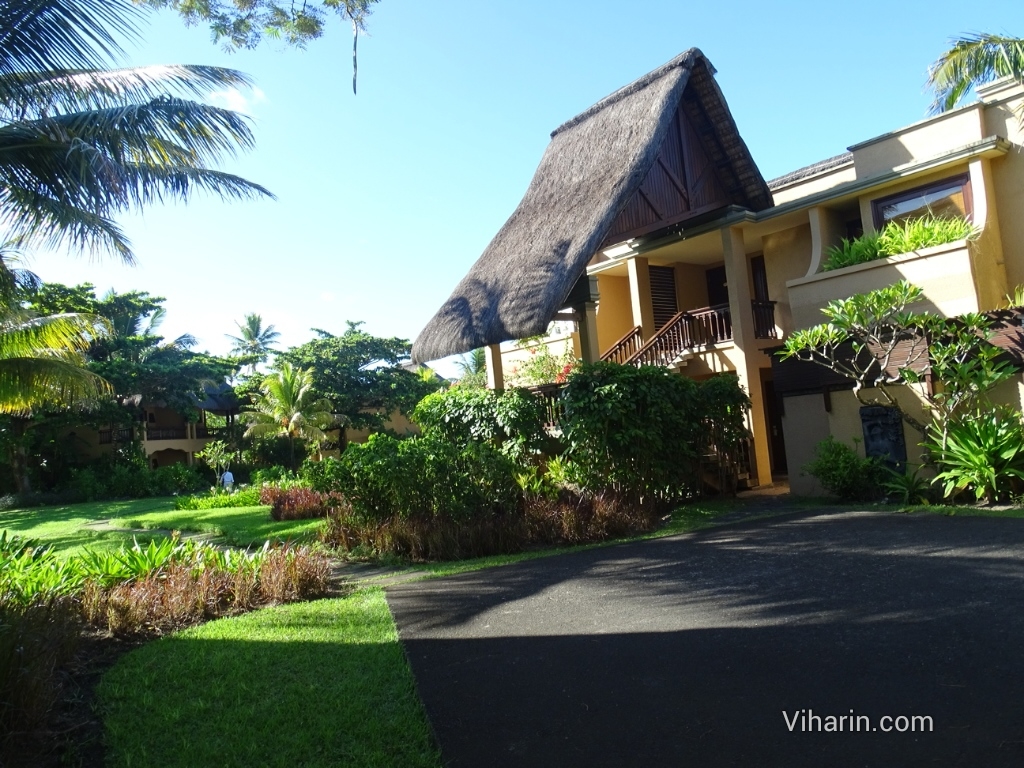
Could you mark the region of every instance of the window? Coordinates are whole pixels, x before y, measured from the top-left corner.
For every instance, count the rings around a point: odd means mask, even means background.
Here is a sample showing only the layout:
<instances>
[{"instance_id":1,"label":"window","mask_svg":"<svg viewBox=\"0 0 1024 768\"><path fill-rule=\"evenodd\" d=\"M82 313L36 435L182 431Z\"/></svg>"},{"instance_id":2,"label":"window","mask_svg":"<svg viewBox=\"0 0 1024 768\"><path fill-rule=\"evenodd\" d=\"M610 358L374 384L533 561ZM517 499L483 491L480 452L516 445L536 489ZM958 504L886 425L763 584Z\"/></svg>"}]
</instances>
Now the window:
<instances>
[{"instance_id":1,"label":"window","mask_svg":"<svg viewBox=\"0 0 1024 768\"><path fill-rule=\"evenodd\" d=\"M872 201L873 218L876 228L880 228L890 221L904 221L930 215L938 217L970 217L972 210L971 190L968 175L962 175L906 191L901 193Z\"/></svg>"}]
</instances>

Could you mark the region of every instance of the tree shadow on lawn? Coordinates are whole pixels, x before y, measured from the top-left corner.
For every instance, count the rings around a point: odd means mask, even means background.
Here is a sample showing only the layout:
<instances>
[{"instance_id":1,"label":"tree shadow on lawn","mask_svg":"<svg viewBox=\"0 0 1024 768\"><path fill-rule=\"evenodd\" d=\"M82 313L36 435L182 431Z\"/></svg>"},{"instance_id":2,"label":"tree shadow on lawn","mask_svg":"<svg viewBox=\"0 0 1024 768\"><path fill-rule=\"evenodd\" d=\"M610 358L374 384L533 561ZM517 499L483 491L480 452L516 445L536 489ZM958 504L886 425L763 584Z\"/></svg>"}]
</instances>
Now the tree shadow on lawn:
<instances>
[{"instance_id":1,"label":"tree shadow on lawn","mask_svg":"<svg viewBox=\"0 0 1024 768\"><path fill-rule=\"evenodd\" d=\"M382 599L372 619L361 613L346 613L344 601L320 601L278 607L215 622L147 644L126 655L104 678L100 691L107 734L107 764L111 766L282 766L379 766L383 768L439 768L440 763L401 648L394 634ZM354 621L351 632L339 631L338 626ZM374 628L390 636L372 638Z\"/></svg>"},{"instance_id":2,"label":"tree shadow on lawn","mask_svg":"<svg viewBox=\"0 0 1024 768\"><path fill-rule=\"evenodd\" d=\"M0 512L0 528L12 534L38 539L42 544L50 544L60 553L87 547L95 549L115 549L123 543L131 543L131 535L123 532L98 530L85 527L91 523L124 514L146 514L158 511L164 511L173 506L173 499L153 499L101 502L9 510ZM140 536L140 543L153 537Z\"/></svg>"},{"instance_id":3,"label":"tree shadow on lawn","mask_svg":"<svg viewBox=\"0 0 1024 768\"><path fill-rule=\"evenodd\" d=\"M1019 716L1024 673L1018 638L1024 635L1024 613L1019 610L1024 577L1024 526L1012 520L849 513L784 520L613 547L393 588L387 596L445 758L454 766L787 765L1024 765L1024 723ZM850 715L852 710L878 728L881 716L931 716L933 733L867 731L832 733L789 730L782 714Z\"/></svg>"}]
</instances>

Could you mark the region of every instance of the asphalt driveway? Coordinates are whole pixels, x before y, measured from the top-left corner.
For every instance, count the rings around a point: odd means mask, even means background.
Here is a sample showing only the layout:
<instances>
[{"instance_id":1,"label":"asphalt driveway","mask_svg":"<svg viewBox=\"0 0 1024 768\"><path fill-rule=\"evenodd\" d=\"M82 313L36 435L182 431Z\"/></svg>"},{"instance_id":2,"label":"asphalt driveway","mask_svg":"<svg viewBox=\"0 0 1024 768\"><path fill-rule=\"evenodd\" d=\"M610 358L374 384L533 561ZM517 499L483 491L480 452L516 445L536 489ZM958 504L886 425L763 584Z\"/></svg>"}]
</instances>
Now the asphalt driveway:
<instances>
[{"instance_id":1,"label":"asphalt driveway","mask_svg":"<svg viewBox=\"0 0 1024 768\"><path fill-rule=\"evenodd\" d=\"M387 597L443 754L452 768L575 766L1024 766L1024 520L845 513L789 518L548 558L459 576L389 588Z\"/></svg>"}]
</instances>

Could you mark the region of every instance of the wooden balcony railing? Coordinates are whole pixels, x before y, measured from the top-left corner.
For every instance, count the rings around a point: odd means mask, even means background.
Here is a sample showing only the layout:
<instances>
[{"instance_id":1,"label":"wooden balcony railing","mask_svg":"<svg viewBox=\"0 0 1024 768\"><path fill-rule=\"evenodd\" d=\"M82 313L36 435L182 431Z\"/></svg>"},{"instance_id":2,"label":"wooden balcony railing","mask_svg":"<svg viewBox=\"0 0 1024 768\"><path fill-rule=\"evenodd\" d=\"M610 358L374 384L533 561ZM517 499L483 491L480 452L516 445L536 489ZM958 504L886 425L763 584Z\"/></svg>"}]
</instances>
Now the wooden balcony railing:
<instances>
[{"instance_id":1,"label":"wooden balcony railing","mask_svg":"<svg viewBox=\"0 0 1024 768\"><path fill-rule=\"evenodd\" d=\"M638 326L629 331L601 356L601 361L613 362L622 364L637 353L643 345L642 330L640 326Z\"/></svg>"},{"instance_id":2,"label":"wooden balcony railing","mask_svg":"<svg viewBox=\"0 0 1024 768\"><path fill-rule=\"evenodd\" d=\"M179 428L148 428L146 435L147 441L165 440L182 439L186 439L187 435L187 430L184 426Z\"/></svg>"},{"instance_id":3,"label":"wooden balcony railing","mask_svg":"<svg viewBox=\"0 0 1024 768\"><path fill-rule=\"evenodd\" d=\"M111 429L99 430L99 444L111 444L115 441L119 443L124 442L130 442L132 438L132 430L129 428L123 428L119 429Z\"/></svg>"},{"instance_id":4,"label":"wooden balcony railing","mask_svg":"<svg viewBox=\"0 0 1024 768\"><path fill-rule=\"evenodd\" d=\"M525 388L541 401L544 414L544 427L549 428L559 427L563 412L560 397L564 384L546 384Z\"/></svg>"}]
</instances>

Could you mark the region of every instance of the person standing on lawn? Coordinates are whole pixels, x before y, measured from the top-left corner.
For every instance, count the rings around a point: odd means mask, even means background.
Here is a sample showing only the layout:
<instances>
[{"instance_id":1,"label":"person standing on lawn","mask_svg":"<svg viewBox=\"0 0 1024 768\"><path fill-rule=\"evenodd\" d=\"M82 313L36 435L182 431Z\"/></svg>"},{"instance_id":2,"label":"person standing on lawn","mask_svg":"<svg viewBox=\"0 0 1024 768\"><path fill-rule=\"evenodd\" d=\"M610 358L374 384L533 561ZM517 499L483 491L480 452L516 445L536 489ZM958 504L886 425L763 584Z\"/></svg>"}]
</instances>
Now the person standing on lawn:
<instances>
[{"instance_id":1,"label":"person standing on lawn","mask_svg":"<svg viewBox=\"0 0 1024 768\"><path fill-rule=\"evenodd\" d=\"M227 493L231 493L233 490L234 478L232 473L228 467L221 477L221 482L224 489Z\"/></svg>"}]
</instances>

